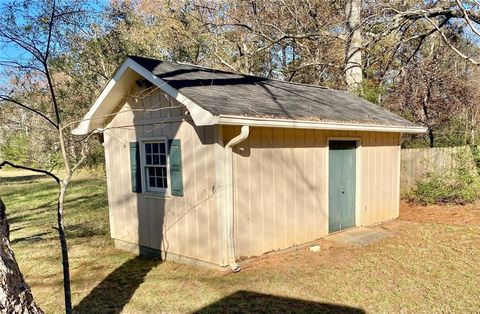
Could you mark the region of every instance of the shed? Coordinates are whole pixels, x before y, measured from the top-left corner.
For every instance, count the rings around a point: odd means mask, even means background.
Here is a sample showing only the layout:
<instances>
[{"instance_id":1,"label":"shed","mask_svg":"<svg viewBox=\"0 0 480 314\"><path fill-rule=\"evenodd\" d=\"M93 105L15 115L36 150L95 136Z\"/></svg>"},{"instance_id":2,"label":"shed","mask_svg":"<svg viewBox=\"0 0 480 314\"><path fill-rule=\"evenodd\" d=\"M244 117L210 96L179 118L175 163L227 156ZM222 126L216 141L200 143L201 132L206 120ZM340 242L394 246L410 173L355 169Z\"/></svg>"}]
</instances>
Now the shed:
<instances>
[{"instance_id":1,"label":"shed","mask_svg":"<svg viewBox=\"0 0 480 314\"><path fill-rule=\"evenodd\" d=\"M232 73L191 65L130 56L124 61L73 133L83 135L93 132L103 133L105 151L111 236L117 247L139 253L160 254L164 258L238 271L237 261L309 242L335 232L359 226L369 226L397 218L399 214L400 182L400 142L402 133L422 133L426 130L378 106L344 91Z\"/></svg>"}]
</instances>

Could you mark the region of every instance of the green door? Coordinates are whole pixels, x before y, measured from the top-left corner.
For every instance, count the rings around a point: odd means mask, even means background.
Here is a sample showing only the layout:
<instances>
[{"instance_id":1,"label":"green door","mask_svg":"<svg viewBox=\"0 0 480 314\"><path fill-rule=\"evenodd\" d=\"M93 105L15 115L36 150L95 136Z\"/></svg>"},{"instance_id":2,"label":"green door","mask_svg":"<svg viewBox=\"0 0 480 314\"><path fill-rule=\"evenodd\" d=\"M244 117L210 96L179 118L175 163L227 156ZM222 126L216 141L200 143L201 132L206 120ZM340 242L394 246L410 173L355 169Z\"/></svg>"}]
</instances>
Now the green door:
<instances>
[{"instance_id":1,"label":"green door","mask_svg":"<svg viewBox=\"0 0 480 314\"><path fill-rule=\"evenodd\" d=\"M330 141L329 146L329 233L353 227L355 226L356 171L356 141Z\"/></svg>"}]
</instances>

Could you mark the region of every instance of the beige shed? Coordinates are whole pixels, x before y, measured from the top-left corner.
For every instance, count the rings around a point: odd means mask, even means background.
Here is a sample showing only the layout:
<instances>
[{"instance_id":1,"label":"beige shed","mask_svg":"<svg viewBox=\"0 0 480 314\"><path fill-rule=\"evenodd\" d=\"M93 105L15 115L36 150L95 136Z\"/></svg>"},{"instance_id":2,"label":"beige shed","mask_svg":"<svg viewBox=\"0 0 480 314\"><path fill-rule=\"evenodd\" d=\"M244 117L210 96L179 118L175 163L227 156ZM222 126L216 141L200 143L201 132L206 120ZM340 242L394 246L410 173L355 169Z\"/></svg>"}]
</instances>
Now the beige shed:
<instances>
[{"instance_id":1,"label":"beige shed","mask_svg":"<svg viewBox=\"0 0 480 314\"><path fill-rule=\"evenodd\" d=\"M111 236L117 247L139 253L160 254L164 258L239 271L238 261L309 242L335 232L354 227L378 224L399 217L400 141L402 133L424 133L425 129L347 92L220 71L197 66L129 56L123 63L73 133L80 135L96 132L102 135L105 150Z\"/></svg>"}]
</instances>

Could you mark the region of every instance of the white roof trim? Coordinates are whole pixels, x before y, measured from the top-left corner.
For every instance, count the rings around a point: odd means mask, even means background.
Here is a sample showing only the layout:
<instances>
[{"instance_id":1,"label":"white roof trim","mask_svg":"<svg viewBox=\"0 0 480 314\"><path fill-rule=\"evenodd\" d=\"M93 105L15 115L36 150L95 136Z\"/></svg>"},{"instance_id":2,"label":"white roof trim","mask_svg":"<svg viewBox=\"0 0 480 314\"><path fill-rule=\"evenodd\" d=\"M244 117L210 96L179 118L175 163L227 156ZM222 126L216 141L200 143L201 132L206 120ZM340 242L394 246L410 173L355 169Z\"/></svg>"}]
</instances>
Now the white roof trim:
<instances>
[{"instance_id":1,"label":"white roof trim","mask_svg":"<svg viewBox=\"0 0 480 314\"><path fill-rule=\"evenodd\" d=\"M150 71L146 69L130 58L127 58L126 60L115 73L113 77L108 83L100 95L90 109L76 128L72 130L72 134L77 135L85 135L97 128L102 128L107 116L101 116L95 117L98 110L107 97L109 96L116 84L122 77L128 69L131 69L158 87L167 94L186 106L195 124L199 126L206 125L210 125L214 124L214 118L212 114L181 94L177 90L161 79L159 78Z\"/></svg>"},{"instance_id":2,"label":"white roof trim","mask_svg":"<svg viewBox=\"0 0 480 314\"><path fill-rule=\"evenodd\" d=\"M221 115L215 118L216 124L227 125L244 125L262 127L296 128L305 129L339 130L354 131L366 131L387 132L410 133L424 133L428 130L424 127L415 126L409 127L389 125L361 124L336 122L312 121L285 119L263 118L241 116Z\"/></svg>"}]
</instances>

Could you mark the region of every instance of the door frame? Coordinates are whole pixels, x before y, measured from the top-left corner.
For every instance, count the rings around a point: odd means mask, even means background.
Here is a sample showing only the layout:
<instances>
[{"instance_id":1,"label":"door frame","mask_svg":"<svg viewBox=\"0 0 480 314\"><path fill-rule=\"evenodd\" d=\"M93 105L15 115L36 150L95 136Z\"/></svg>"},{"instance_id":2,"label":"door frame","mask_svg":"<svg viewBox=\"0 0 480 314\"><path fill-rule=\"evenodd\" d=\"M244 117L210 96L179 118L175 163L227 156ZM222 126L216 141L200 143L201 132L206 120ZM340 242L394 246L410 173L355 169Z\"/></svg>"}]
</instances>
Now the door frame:
<instances>
[{"instance_id":1,"label":"door frame","mask_svg":"<svg viewBox=\"0 0 480 314\"><path fill-rule=\"evenodd\" d=\"M361 173L360 169L361 161L361 156L362 144L361 137L327 137L326 143L325 158L325 188L324 206L326 213L325 230L325 234L331 234L329 231L329 161L330 141L356 141L355 158L356 158L355 165L355 207L355 223L354 227L358 227L361 226L361 221L360 217L361 213L360 206L360 179ZM344 231L345 230L340 230L332 233Z\"/></svg>"}]
</instances>

